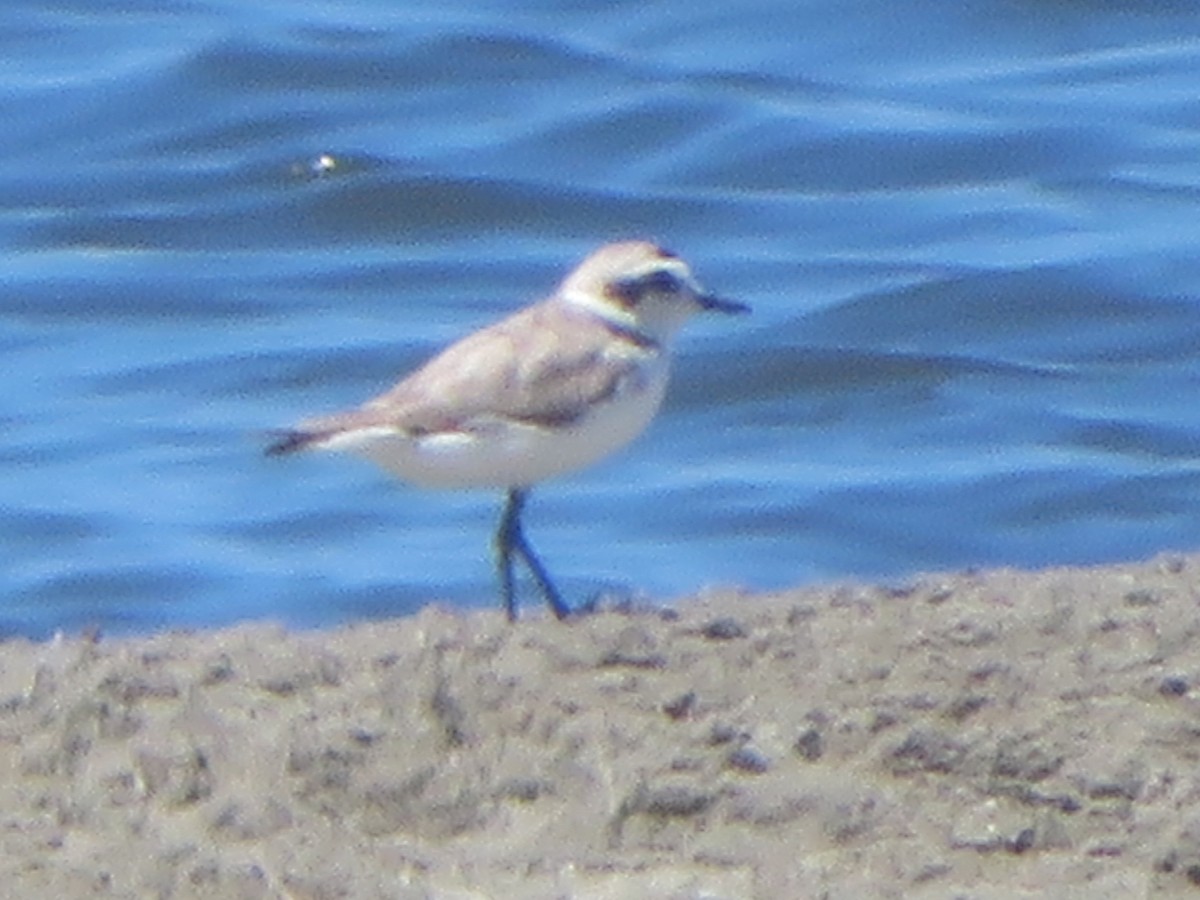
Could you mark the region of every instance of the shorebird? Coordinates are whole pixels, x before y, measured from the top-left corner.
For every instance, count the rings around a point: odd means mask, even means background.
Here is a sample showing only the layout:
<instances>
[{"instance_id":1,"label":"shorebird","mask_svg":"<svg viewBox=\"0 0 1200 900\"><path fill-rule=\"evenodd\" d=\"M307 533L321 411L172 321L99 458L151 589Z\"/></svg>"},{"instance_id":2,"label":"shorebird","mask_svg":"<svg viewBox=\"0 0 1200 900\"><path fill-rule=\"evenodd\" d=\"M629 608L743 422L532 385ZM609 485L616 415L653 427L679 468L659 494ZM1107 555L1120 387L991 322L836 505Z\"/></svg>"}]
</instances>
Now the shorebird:
<instances>
[{"instance_id":1,"label":"shorebird","mask_svg":"<svg viewBox=\"0 0 1200 900\"><path fill-rule=\"evenodd\" d=\"M591 464L624 446L646 428L661 404L668 381L672 340L685 322L699 312L746 313L748 306L707 293L681 258L646 240L604 245L581 262L549 297L455 342L396 385L357 409L312 419L277 434L266 452L272 456L310 449L348 451L364 456L407 483L430 488L500 488L507 496L493 543L502 603L509 620L516 620L513 554L522 559L556 618L571 613L524 534L520 517L533 484Z\"/></svg>"}]
</instances>

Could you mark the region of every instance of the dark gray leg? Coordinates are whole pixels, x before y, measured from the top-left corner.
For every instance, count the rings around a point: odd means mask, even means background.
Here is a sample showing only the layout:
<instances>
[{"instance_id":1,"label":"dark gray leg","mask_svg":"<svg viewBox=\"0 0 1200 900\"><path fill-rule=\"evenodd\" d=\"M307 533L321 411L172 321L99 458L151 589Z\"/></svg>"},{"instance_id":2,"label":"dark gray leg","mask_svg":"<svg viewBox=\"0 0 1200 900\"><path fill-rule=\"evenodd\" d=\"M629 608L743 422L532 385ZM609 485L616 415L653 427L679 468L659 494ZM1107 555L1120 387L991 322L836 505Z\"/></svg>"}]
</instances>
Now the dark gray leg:
<instances>
[{"instance_id":1,"label":"dark gray leg","mask_svg":"<svg viewBox=\"0 0 1200 900\"><path fill-rule=\"evenodd\" d=\"M524 560L540 590L555 616L560 619L566 618L570 611L551 581L545 568L535 554L524 536L520 520L520 515L528 494L527 490L515 488L509 490L506 502L495 538L495 546L502 601L508 619L514 622L516 618L515 588L512 565L512 555L514 551Z\"/></svg>"},{"instance_id":2,"label":"dark gray leg","mask_svg":"<svg viewBox=\"0 0 1200 900\"><path fill-rule=\"evenodd\" d=\"M494 540L497 570L500 583L502 603L509 621L515 621L517 617L514 589L514 582L512 562L513 537L514 531L519 532L518 516L523 500L519 492L510 489Z\"/></svg>"}]
</instances>

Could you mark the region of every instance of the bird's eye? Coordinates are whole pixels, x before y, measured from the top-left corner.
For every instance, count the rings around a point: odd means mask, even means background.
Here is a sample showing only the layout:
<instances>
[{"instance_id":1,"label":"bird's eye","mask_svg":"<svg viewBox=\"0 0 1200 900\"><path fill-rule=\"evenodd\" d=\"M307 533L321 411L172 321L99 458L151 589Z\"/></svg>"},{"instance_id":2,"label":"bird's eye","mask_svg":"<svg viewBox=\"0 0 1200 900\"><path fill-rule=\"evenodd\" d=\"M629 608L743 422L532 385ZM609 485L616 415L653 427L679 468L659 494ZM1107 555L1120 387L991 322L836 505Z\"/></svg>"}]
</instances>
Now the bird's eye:
<instances>
[{"instance_id":1,"label":"bird's eye","mask_svg":"<svg viewBox=\"0 0 1200 900\"><path fill-rule=\"evenodd\" d=\"M641 279L641 287L644 292L667 293L677 293L680 289L680 281L673 273L663 270L659 270L648 274Z\"/></svg>"},{"instance_id":2,"label":"bird's eye","mask_svg":"<svg viewBox=\"0 0 1200 900\"><path fill-rule=\"evenodd\" d=\"M648 295L667 295L679 293L683 287L681 280L671 272L664 270L657 270L647 274L619 280L608 287L609 294L628 307L635 307Z\"/></svg>"}]
</instances>

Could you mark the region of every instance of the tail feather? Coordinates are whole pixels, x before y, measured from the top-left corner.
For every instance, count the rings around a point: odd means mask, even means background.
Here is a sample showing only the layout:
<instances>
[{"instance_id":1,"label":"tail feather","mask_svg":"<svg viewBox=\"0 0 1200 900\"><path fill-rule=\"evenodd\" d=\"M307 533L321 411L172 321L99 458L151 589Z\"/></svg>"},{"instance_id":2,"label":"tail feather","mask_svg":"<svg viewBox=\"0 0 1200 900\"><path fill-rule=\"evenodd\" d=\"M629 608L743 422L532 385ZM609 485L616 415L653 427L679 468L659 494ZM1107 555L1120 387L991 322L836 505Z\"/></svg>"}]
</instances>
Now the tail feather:
<instances>
[{"instance_id":1,"label":"tail feather","mask_svg":"<svg viewBox=\"0 0 1200 900\"><path fill-rule=\"evenodd\" d=\"M306 449L322 437L321 433L296 429L298 430L283 430L271 433L272 439L265 449L265 456L276 456L288 454Z\"/></svg>"}]
</instances>

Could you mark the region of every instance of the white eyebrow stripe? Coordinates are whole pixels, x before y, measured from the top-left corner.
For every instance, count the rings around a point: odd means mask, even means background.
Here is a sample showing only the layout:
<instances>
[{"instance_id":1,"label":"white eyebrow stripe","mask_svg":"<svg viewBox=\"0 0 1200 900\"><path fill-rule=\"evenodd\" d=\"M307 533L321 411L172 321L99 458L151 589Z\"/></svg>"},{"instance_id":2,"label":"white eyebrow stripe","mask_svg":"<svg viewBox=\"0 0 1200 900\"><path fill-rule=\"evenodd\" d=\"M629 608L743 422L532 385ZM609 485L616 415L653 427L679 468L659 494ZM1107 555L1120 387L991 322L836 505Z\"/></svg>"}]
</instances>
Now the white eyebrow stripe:
<instances>
[{"instance_id":1,"label":"white eyebrow stripe","mask_svg":"<svg viewBox=\"0 0 1200 900\"><path fill-rule=\"evenodd\" d=\"M623 275L620 280L634 280L643 278L654 273L666 271L675 274L688 284L692 284L695 280L690 268L686 263L678 259L664 258L657 260L649 260L643 265L633 268Z\"/></svg>"}]
</instances>

